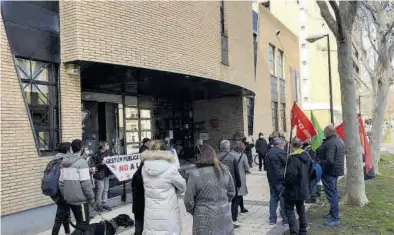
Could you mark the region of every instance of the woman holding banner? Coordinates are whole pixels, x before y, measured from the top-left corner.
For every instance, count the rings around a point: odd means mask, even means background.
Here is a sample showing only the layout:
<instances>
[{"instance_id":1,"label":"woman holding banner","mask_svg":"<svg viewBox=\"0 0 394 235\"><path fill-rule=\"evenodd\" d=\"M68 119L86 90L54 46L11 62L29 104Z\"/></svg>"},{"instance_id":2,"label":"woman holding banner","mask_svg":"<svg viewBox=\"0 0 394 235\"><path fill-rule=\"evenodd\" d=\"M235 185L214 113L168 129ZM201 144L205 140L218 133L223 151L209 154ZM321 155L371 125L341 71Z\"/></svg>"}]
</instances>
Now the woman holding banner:
<instances>
[{"instance_id":1,"label":"woman holding banner","mask_svg":"<svg viewBox=\"0 0 394 235\"><path fill-rule=\"evenodd\" d=\"M148 150L144 151L141 156L141 160L144 164L142 168L142 175L145 195L144 228L143 235L168 234L176 235L181 234L181 225L180 210L177 196L183 194L186 189L186 183L180 174L175 163L175 156L169 151L167 151L163 141L152 141Z\"/></svg>"}]
</instances>

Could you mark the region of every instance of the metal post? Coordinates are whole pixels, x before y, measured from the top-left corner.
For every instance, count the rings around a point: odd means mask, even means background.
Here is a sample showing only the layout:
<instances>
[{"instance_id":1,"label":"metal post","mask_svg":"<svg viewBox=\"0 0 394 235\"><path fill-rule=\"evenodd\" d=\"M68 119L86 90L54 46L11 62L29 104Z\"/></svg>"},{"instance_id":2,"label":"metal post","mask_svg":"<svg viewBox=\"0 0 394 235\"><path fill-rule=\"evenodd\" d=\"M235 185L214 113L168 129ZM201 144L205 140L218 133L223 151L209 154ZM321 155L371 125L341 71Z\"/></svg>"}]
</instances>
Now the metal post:
<instances>
[{"instance_id":1,"label":"metal post","mask_svg":"<svg viewBox=\"0 0 394 235\"><path fill-rule=\"evenodd\" d=\"M330 107L330 111L331 123L334 124L334 115L333 100L332 83L331 66L331 58L330 43L329 34L326 34L327 38L328 60L329 84L329 91Z\"/></svg>"}]
</instances>

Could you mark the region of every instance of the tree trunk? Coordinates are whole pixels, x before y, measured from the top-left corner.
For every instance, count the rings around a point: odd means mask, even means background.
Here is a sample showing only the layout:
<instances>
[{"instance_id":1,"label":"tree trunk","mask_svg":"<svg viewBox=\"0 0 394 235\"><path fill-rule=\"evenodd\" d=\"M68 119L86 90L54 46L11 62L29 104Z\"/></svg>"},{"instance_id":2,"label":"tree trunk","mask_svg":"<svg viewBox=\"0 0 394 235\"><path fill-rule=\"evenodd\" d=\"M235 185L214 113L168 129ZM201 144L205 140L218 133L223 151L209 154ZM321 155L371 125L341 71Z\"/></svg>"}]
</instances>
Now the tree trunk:
<instances>
[{"instance_id":1,"label":"tree trunk","mask_svg":"<svg viewBox=\"0 0 394 235\"><path fill-rule=\"evenodd\" d=\"M340 77L341 98L342 106L342 111L344 127L345 141L346 164L347 170L346 184L347 188L344 202L351 205L362 206L366 205L368 202L365 192L364 171L363 171L360 139L358 129L357 113L356 90L352 64L352 41L350 32L345 31L345 40L343 41L337 40L338 52L338 69Z\"/></svg>"},{"instance_id":2,"label":"tree trunk","mask_svg":"<svg viewBox=\"0 0 394 235\"><path fill-rule=\"evenodd\" d=\"M370 142L371 152L374 162L374 169L376 174L379 174L380 149L381 145L382 135L382 128L384 123L386 111L387 103L387 99L390 86L386 79L382 79L378 86L378 90L374 97L374 103L371 134L370 138Z\"/></svg>"}]
</instances>

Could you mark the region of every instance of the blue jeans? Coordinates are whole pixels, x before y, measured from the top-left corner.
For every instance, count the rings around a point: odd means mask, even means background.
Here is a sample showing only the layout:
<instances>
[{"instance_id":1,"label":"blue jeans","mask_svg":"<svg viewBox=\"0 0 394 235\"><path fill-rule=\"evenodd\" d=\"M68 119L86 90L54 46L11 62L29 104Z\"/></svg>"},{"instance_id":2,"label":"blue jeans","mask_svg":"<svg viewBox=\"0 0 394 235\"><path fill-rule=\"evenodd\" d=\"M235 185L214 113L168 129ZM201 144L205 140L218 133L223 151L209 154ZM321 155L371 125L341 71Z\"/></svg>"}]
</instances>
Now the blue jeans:
<instances>
[{"instance_id":1,"label":"blue jeans","mask_svg":"<svg viewBox=\"0 0 394 235\"><path fill-rule=\"evenodd\" d=\"M310 182L309 188L310 192L310 199L317 199L317 184L316 180L313 180L311 181Z\"/></svg>"},{"instance_id":2,"label":"blue jeans","mask_svg":"<svg viewBox=\"0 0 394 235\"><path fill-rule=\"evenodd\" d=\"M284 187L277 185L270 185L270 198L269 207L270 213L269 220L272 221L276 221L277 219L277 213L276 213L278 205L278 202L280 202L280 214L283 220L287 222L287 218L284 211L284 200L283 196L280 196L281 190Z\"/></svg>"},{"instance_id":3,"label":"blue jeans","mask_svg":"<svg viewBox=\"0 0 394 235\"><path fill-rule=\"evenodd\" d=\"M339 198L338 194L337 183L338 177L335 176L325 175L323 173L322 180L324 187L324 189L327 199L330 204L330 212L329 212L333 220L340 220L339 213Z\"/></svg>"}]
</instances>

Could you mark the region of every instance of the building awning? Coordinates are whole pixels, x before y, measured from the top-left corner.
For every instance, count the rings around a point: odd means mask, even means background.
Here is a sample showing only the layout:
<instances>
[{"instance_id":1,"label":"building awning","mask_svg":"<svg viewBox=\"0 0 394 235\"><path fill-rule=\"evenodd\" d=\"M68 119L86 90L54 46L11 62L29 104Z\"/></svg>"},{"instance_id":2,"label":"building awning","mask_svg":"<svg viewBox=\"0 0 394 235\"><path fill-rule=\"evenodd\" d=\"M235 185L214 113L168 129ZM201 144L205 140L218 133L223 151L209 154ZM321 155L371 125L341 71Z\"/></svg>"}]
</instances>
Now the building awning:
<instances>
[{"instance_id":1,"label":"building awning","mask_svg":"<svg viewBox=\"0 0 394 235\"><path fill-rule=\"evenodd\" d=\"M254 96L253 92L242 87L221 81L175 73L146 69L99 63L84 62L79 64L81 65L81 82L82 90L89 91L136 95L144 95L169 99L197 100L218 98L228 96L238 96L242 95L249 96Z\"/></svg>"}]
</instances>

